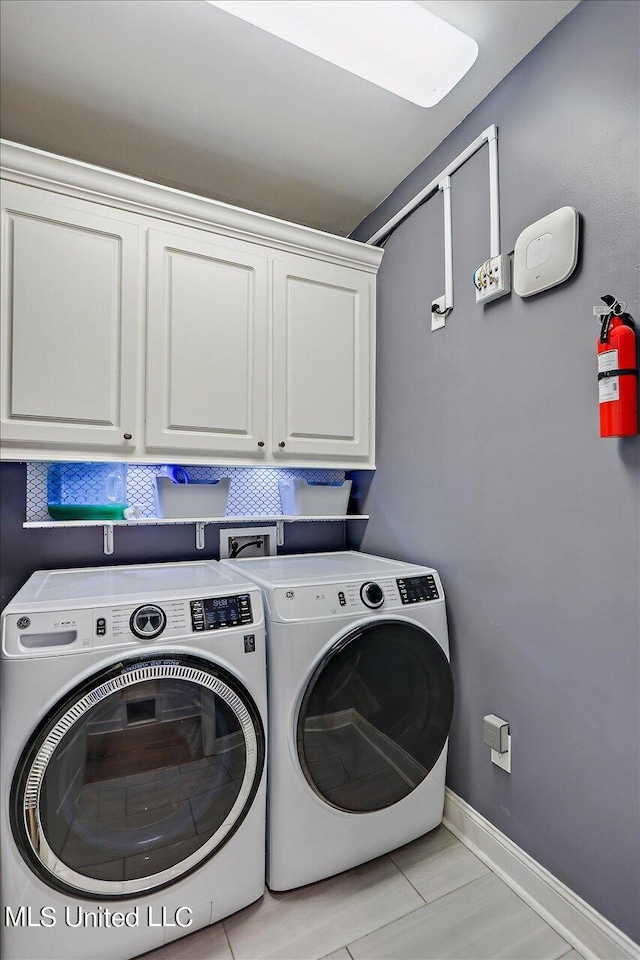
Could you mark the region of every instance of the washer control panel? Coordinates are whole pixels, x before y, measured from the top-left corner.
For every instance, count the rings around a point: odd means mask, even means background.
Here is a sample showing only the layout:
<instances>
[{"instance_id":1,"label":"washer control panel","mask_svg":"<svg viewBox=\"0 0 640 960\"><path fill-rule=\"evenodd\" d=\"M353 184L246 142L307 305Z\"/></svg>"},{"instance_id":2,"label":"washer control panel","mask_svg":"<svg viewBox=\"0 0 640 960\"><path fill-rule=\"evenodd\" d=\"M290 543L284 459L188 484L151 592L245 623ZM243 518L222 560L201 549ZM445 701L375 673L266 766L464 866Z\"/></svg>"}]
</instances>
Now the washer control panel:
<instances>
[{"instance_id":1,"label":"washer control panel","mask_svg":"<svg viewBox=\"0 0 640 960\"><path fill-rule=\"evenodd\" d=\"M115 606L100 606L79 609L2 614L2 648L6 657L58 656L103 648L163 644L189 640L194 634L225 628L235 628L241 633L246 624L253 631L263 623L263 608L258 587L245 593L222 597L167 599L144 603L136 602ZM252 641L250 636L244 638L246 643Z\"/></svg>"},{"instance_id":2,"label":"washer control panel","mask_svg":"<svg viewBox=\"0 0 640 960\"><path fill-rule=\"evenodd\" d=\"M231 627L253 623L250 594L210 598L191 601L190 606L193 632Z\"/></svg>"},{"instance_id":3,"label":"washer control panel","mask_svg":"<svg viewBox=\"0 0 640 960\"><path fill-rule=\"evenodd\" d=\"M135 640L145 642L160 640L170 640L188 631L188 622L185 607L187 603L183 600L163 600L159 603L150 602L94 609L94 646L120 645Z\"/></svg>"},{"instance_id":4,"label":"washer control panel","mask_svg":"<svg viewBox=\"0 0 640 960\"><path fill-rule=\"evenodd\" d=\"M402 604L408 604L433 600L437 600L440 597L434 575L430 575L402 578L396 580Z\"/></svg>"},{"instance_id":5,"label":"washer control panel","mask_svg":"<svg viewBox=\"0 0 640 960\"><path fill-rule=\"evenodd\" d=\"M375 609L381 607L385 599L385 594L380 584L371 581L363 584L360 591L360 595L363 602L368 608Z\"/></svg>"},{"instance_id":6,"label":"washer control panel","mask_svg":"<svg viewBox=\"0 0 640 960\"><path fill-rule=\"evenodd\" d=\"M146 604L137 608L130 617L130 626L131 632L140 639L156 639L164 630L167 623L167 617L165 611L159 606L152 604ZM106 631L106 623L104 618L98 618L96 625L96 632Z\"/></svg>"}]
</instances>

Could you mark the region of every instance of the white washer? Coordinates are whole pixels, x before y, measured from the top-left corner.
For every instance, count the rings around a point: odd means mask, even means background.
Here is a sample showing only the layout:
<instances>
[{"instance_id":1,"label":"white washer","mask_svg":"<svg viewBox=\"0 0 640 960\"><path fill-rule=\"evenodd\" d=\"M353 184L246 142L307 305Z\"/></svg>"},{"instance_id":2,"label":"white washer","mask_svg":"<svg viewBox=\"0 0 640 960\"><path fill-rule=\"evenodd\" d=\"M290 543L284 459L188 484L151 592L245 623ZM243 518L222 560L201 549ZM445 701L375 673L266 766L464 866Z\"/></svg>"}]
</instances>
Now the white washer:
<instances>
[{"instance_id":1,"label":"white washer","mask_svg":"<svg viewBox=\"0 0 640 960\"><path fill-rule=\"evenodd\" d=\"M267 883L273 890L287 890L330 876L391 850L437 827L443 813L447 739L453 708L453 684L448 655L448 640L444 593L438 573L433 569L353 552L334 553L225 561L264 589L267 617L267 660L270 741L267 846Z\"/></svg>"},{"instance_id":2,"label":"white washer","mask_svg":"<svg viewBox=\"0 0 640 960\"><path fill-rule=\"evenodd\" d=\"M266 684L263 605L259 589L217 563L195 562L35 572L3 612L1 699L2 737L2 851L3 955L7 960L131 958L229 915L259 898L264 890Z\"/></svg>"}]
</instances>

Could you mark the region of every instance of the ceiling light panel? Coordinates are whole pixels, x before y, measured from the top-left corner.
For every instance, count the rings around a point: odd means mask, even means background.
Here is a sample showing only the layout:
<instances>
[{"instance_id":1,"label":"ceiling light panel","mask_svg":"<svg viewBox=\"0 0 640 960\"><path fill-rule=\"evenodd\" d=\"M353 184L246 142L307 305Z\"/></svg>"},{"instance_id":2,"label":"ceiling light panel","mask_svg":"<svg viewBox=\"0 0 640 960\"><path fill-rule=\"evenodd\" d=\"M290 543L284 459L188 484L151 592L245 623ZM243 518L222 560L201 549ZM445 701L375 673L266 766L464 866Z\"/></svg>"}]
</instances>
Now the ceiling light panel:
<instances>
[{"instance_id":1,"label":"ceiling light panel","mask_svg":"<svg viewBox=\"0 0 640 960\"><path fill-rule=\"evenodd\" d=\"M210 4L223 10L422 107L433 107L456 85L472 66L478 56L478 45L474 40L411 0L206 0Z\"/></svg>"}]
</instances>

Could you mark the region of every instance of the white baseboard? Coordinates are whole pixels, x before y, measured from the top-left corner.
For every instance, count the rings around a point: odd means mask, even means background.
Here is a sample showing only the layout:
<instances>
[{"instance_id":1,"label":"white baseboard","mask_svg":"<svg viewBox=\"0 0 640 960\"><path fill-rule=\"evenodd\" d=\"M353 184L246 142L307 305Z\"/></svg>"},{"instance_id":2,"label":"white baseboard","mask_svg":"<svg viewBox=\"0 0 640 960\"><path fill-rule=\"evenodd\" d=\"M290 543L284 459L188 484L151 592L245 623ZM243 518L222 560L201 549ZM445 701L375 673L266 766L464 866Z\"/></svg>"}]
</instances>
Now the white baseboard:
<instances>
[{"instance_id":1,"label":"white baseboard","mask_svg":"<svg viewBox=\"0 0 640 960\"><path fill-rule=\"evenodd\" d=\"M446 788L443 824L484 862L587 960L640 960L640 947L519 847L450 789Z\"/></svg>"}]
</instances>

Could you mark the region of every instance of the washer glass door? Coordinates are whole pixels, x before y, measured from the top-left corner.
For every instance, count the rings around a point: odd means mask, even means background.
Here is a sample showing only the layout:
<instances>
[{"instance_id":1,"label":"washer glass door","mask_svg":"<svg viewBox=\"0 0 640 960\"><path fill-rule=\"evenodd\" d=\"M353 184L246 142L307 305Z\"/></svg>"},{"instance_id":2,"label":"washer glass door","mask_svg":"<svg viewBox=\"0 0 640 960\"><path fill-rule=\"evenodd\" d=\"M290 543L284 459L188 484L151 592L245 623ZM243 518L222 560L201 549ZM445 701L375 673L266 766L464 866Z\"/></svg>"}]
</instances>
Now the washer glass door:
<instances>
[{"instance_id":1,"label":"washer glass door","mask_svg":"<svg viewBox=\"0 0 640 960\"><path fill-rule=\"evenodd\" d=\"M97 898L122 897L166 886L197 867L227 841L245 817L260 782L264 761L264 735L259 713L250 695L234 677L207 660L178 654L170 658L159 656L122 661L71 692L35 733L19 763L12 790L12 821L19 848L34 870L52 887Z\"/></svg>"},{"instance_id":2,"label":"washer glass door","mask_svg":"<svg viewBox=\"0 0 640 960\"><path fill-rule=\"evenodd\" d=\"M439 644L426 630L404 621L378 620L356 629L339 640L319 663L306 688L298 715L297 732L298 755L304 775L315 792L333 806L348 812L365 812L383 809L403 799L423 781L435 764L445 745L453 713L453 682L448 660Z\"/></svg>"}]
</instances>

